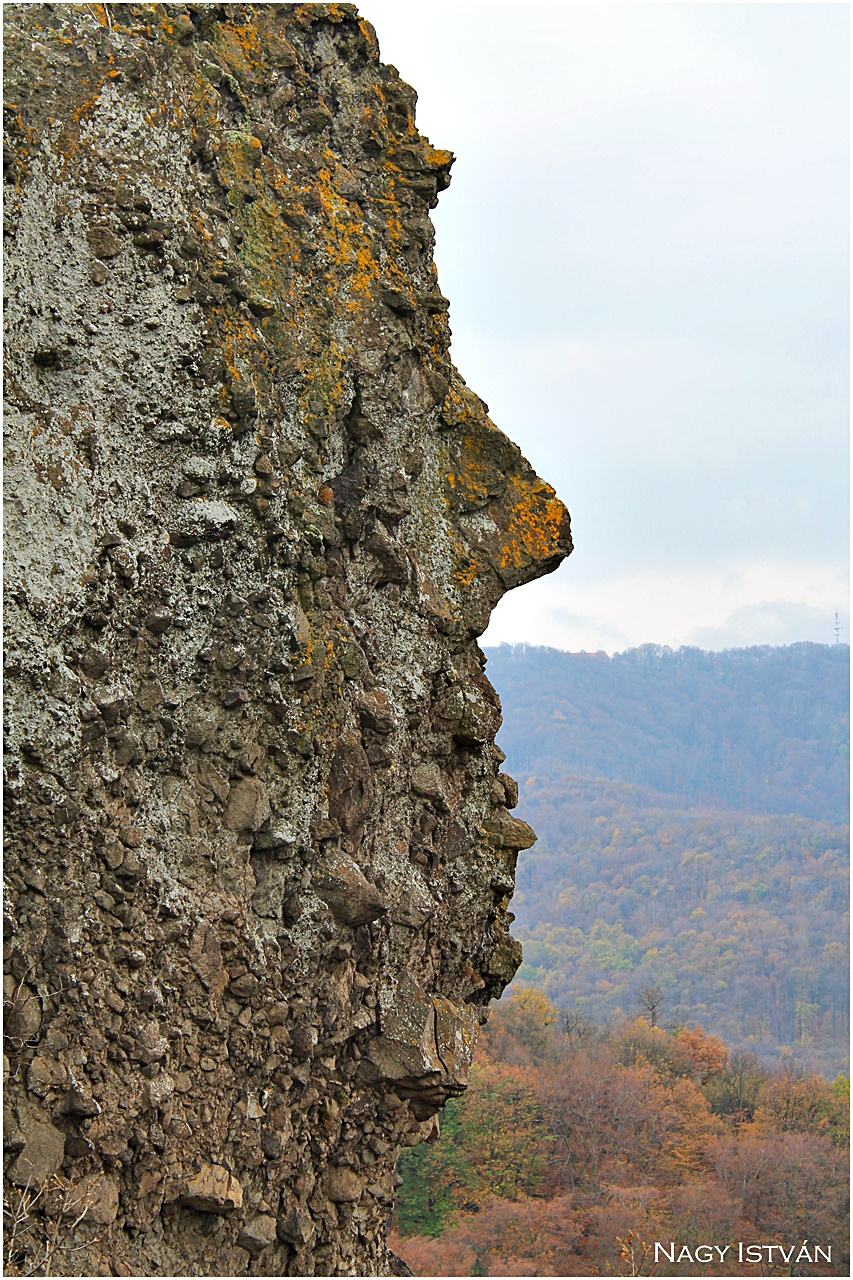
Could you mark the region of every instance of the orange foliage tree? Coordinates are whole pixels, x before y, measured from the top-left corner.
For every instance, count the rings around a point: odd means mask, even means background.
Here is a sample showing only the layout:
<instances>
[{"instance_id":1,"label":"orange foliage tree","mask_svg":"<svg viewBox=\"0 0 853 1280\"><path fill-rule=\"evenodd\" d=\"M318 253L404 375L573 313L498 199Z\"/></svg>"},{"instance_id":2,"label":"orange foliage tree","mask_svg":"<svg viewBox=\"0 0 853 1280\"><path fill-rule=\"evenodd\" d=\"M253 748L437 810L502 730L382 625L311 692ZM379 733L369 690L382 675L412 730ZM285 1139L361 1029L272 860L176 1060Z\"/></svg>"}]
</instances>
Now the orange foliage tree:
<instances>
[{"instance_id":1,"label":"orange foliage tree","mask_svg":"<svg viewBox=\"0 0 853 1280\"><path fill-rule=\"evenodd\" d=\"M747 1052L728 1054L725 1044L698 1027L672 1032L639 1018L608 1029L583 1027L583 1035L569 1034L565 1017L553 1018L551 1003L528 990L509 1001L484 1039L487 1061L475 1067L467 1100L450 1106L439 1143L407 1153L400 1165L404 1180L391 1244L417 1275L494 1275L707 1274L701 1263L655 1264L648 1241L678 1241L689 1248L710 1241L819 1241L832 1248L833 1265L812 1264L809 1274L840 1274L846 1263L846 1143L849 1139L849 1079L841 1075L832 1083L800 1070L768 1072ZM715 1273L745 1274L731 1257Z\"/></svg>"},{"instance_id":2,"label":"orange foliage tree","mask_svg":"<svg viewBox=\"0 0 853 1280\"><path fill-rule=\"evenodd\" d=\"M416 1275L447 1276L491 1275L508 1276L567 1276L578 1274L583 1238L588 1228L587 1214L576 1211L568 1195L545 1200L508 1201L495 1198L486 1202L478 1212L461 1215L455 1224L438 1238L404 1238L393 1234L389 1242Z\"/></svg>"}]
</instances>

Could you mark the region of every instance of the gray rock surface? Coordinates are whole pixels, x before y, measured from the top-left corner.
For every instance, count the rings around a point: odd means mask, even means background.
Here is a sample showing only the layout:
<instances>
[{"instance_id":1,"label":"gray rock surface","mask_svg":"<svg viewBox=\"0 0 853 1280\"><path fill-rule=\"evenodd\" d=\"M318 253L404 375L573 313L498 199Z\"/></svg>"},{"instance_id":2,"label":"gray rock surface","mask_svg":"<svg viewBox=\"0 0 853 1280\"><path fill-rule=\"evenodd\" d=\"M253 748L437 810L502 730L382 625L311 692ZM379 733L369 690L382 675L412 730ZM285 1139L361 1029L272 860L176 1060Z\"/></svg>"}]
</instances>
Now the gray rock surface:
<instances>
[{"instance_id":1,"label":"gray rock surface","mask_svg":"<svg viewBox=\"0 0 853 1280\"><path fill-rule=\"evenodd\" d=\"M534 834L507 812L518 796L493 740L502 718L476 641L503 592L556 567L571 548L568 514L450 363L447 302L438 289L429 212L448 183L452 158L417 133L414 92L380 59L374 31L351 5L32 5L5 5L5 143L6 824L7 1178L13 1199L35 1184L62 1188L58 1263L66 1274L400 1274L385 1241L399 1150L434 1135L437 1109L465 1086L478 1025L520 962L507 914L516 856ZM50 1226L50 1197L17 1239L12 1269L26 1270Z\"/></svg>"}]
</instances>

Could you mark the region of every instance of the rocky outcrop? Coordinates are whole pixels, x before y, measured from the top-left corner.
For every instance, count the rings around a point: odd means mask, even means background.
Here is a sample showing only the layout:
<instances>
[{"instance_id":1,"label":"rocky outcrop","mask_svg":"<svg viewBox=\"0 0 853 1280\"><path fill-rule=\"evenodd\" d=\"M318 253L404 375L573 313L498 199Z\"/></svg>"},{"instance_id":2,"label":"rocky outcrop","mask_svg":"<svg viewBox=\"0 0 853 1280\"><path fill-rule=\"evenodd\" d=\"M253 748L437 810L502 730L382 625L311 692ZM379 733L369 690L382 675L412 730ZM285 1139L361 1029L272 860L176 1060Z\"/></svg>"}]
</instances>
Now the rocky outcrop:
<instances>
[{"instance_id":1,"label":"rocky outcrop","mask_svg":"<svg viewBox=\"0 0 853 1280\"><path fill-rule=\"evenodd\" d=\"M34 1202L15 1232L12 1271L44 1266L65 1274L399 1274L384 1241L399 1149L435 1135L438 1108L464 1089L478 1023L517 967L521 949L508 934L515 859L534 834L507 812L518 796L494 742L501 712L476 641L503 592L554 568L571 549L568 515L450 364L447 304L437 285L430 214L453 161L416 132L414 92L380 61L373 29L349 4L5 6L7 849L6 943L7 1175L13 1205Z\"/></svg>"}]
</instances>

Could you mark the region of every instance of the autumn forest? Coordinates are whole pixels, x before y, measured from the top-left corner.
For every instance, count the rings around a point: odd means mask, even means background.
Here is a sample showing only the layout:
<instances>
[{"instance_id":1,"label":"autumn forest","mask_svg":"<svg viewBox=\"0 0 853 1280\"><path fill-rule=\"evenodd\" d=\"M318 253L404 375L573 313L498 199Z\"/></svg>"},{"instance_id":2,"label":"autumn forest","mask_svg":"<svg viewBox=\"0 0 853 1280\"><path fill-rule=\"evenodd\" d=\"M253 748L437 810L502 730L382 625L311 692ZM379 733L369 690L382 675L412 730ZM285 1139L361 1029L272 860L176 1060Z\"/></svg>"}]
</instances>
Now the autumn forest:
<instances>
[{"instance_id":1,"label":"autumn forest","mask_svg":"<svg viewBox=\"0 0 853 1280\"><path fill-rule=\"evenodd\" d=\"M505 724L499 739L521 788L517 813L536 828L540 840L520 859L513 907L525 963L483 1033L468 1094L445 1108L436 1140L404 1154L392 1247L418 1275L839 1275L848 1273L849 1082L848 890L849 648L801 645L712 653L647 646L612 658L519 646L488 650L488 674L502 698ZM737 1256L738 1242L761 1250L749 1261Z\"/></svg>"},{"instance_id":2,"label":"autumn forest","mask_svg":"<svg viewBox=\"0 0 853 1280\"><path fill-rule=\"evenodd\" d=\"M468 1096L446 1106L439 1140L404 1154L398 1167L402 1178L392 1246L418 1276L751 1275L849 1275L846 1214L849 1149L849 1077L841 1074L830 1082L795 1065L768 1072L749 1051L729 1052L723 1042L699 1028L652 1028L648 1015L604 1028L556 1010L542 993L528 987L499 1004L483 1037ZM654 1241L695 1249L706 1244L780 1242L798 1252L805 1241L830 1249L831 1263L790 1264L739 1264L734 1251L714 1267L654 1258Z\"/></svg>"}]
</instances>

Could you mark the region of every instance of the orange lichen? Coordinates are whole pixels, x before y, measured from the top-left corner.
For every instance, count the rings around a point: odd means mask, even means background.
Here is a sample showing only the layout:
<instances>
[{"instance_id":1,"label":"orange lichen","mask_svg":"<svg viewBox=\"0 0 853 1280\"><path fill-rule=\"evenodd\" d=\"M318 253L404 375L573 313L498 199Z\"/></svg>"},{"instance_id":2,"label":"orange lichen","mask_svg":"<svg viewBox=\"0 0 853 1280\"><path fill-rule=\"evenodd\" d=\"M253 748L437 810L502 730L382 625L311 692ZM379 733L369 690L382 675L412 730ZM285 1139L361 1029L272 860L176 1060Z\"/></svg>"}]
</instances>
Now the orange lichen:
<instances>
[{"instance_id":1,"label":"orange lichen","mask_svg":"<svg viewBox=\"0 0 853 1280\"><path fill-rule=\"evenodd\" d=\"M190 100L200 127L214 128L218 121L219 111L221 101L212 84L196 70L194 78L194 85Z\"/></svg>"},{"instance_id":2,"label":"orange lichen","mask_svg":"<svg viewBox=\"0 0 853 1280\"><path fill-rule=\"evenodd\" d=\"M560 554L567 515L565 508L552 487L537 477L530 479L514 475L509 477L508 492L502 504L506 515L506 523L501 529L500 548L498 563L499 569L521 569L530 563L544 564Z\"/></svg>"},{"instance_id":3,"label":"orange lichen","mask_svg":"<svg viewBox=\"0 0 853 1280\"><path fill-rule=\"evenodd\" d=\"M424 159L426 164L431 168L444 168L448 166L453 162L454 156L453 152L449 150L435 148L425 137L421 136L421 141L424 148Z\"/></svg>"},{"instance_id":4,"label":"orange lichen","mask_svg":"<svg viewBox=\"0 0 853 1280\"><path fill-rule=\"evenodd\" d=\"M463 563L457 568L454 575L459 585L465 587L469 586L474 582L478 575L478 570L476 561L472 559L468 559L468 564Z\"/></svg>"}]
</instances>

